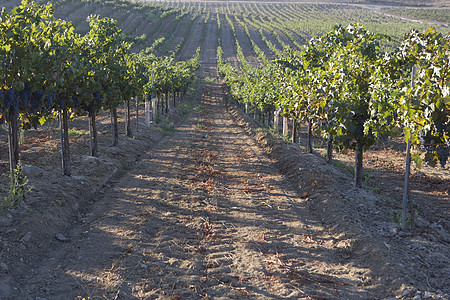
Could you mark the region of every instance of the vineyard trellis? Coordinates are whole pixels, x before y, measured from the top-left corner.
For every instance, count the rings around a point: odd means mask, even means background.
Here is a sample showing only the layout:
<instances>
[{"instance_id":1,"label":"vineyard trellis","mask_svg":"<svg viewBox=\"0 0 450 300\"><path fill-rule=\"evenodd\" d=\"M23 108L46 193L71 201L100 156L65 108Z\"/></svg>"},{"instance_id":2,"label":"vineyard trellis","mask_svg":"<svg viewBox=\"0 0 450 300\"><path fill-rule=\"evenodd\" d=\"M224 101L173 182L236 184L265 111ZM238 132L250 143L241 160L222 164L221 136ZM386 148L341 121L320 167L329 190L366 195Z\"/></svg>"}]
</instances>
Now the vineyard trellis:
<instances>
[{"instance_id":1,"label":"vineyard trellis","mask_svg":"<svg viewBox=\"0 0 450 300\"><path fill-rule=\"evenodd\" d=\"M190 60L175 62L174 56L158 57L144 50L137 54L130 52L130 45L114 19L92 16L88 18L90 29L84 36L76 33L72 23L54 18L52 4L40 5L28 0L24 0L21 5L14 8L9 12L3 9L0 15L0 54L2 65L0 69L0 123L5 123L8 127L10 170L12 180L20 158L19 143L19 130L25 130L59 118L60 122L62 162L63 175L71 175L68 123L68 119L87 114L89 118L91 138L91 156L98 156L96 116L102 109L111 111L113 123L113 145L118 145L117 106L125 104L126 110L126 135L132 136L130 117L130 102L132 98L139 99L138 104L148 93L166 93L165 113L168 111L168 96L171 92L174 97L185 91L189 85L195 78L195 71L199 68L200 50ZM154 78L150 81L152 69L156 70Z\"/></svg>"},{"instance_id":2,"label":"vineyard trellis","mask_svg":"<svg viewBox=\"0 0 450 300\"><path fill-rule=\"evenodd\" d=\"M320 135L328 141L327 158L330 163L332 144L338 149L349 148L355 150L355 173L354 183L356 187L362 187L363 177L363 153L382 137L404 135L406 143L428 150L423 160L418 154L412 156L419 166L424 159L429 165L435 165L438 161L444 168L449 154L450 140L450 36L441 33L432 28L424 32L412 31L406 35L400 46L390 52L383 52L380 47L381 42L386 36L373 34L360 24L352 24L345 27L337 26L327 34L310 40L301 51L289 49L285 52L285 56L262 66L252 68L247 63L240 73L222 57L224 51L218 50L218 71L225 79L232 96L242 103L259 109L264 112L280 111L283 116L307 123L309 131ZM409 201L409 189L405 183L405 199ZM416 76L411 74L414 65L417 69ZM406 166L410 164L408 147ZM310 152L313 145L309 139ZM411 86L411 75L415 84Z\"/></svg>"}]
</instances>

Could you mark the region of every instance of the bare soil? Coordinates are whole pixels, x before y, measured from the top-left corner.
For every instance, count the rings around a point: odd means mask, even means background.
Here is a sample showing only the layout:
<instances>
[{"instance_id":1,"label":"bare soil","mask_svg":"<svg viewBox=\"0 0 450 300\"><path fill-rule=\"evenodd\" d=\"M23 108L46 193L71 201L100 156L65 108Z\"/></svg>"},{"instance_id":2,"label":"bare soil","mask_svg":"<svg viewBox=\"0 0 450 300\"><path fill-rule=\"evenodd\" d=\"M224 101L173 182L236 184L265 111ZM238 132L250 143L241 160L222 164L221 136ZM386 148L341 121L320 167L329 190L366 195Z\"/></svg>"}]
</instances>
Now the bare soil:
<instances>
[{"instance_id":1,"label":"bare soil","mask_svg":"<svg viewBox=\"0 0 450 300\"><path fill-rule=\"evenodd\" d=\"M238 123L250 133L271 156L276 157L276 164L281 173L286 177L295 188L298 196L304 200L311 213L319 219L334 239L342 258L354 266L365 266L371 270L367 274L367 289L376 291L373 297L377 299L382 298L408 299L416 297L433 297L437 299L448 297L448 274L450 270L446 261L449 256L448 210L449 196L448 170L424 168L420 170L413 170L412 182L413 198L420 199L417 204L416 229L415 233L401 232L399 224L399 207L401 207L403 173L401 166L403 159L397 160L403 153L397 149L404 146L393 141L390 148L397 148L396 155L391 155L393 151L380 146L381 150L374 149L366 154L365 169L369 175L366 180L364 189L357 189L352 186L352 174L343 165L352 166L352 153L336 155L337 168L327 164L320 154L324 150L317 146L317 154L305 154L306 134L302 132L301 144L297 145L275 139L268 131L259 129L260 124L236 109L233 114ZM397 165L396 170L382 168L383 165ZM423 198L416 197L419 193Z\"/></svg>"},{"instance_id":2,"label":"bare soil","mask_svg":"<svg viewBox=\"0 0 450 300\"><path fill-rule=\"evenodd\" d=\"M183 18L179 21L175 23L175 27L172 34L169 34L169 32L164 32L163 35L166 39L166 40L162 47L158 48L155 54L161 56L166 55L166 53L174 50L176 46L180 44L183 38L189 38L190 32L188 32L189 27L191 22L191 17L190 15Z\"/></svg>"}]
</instances>

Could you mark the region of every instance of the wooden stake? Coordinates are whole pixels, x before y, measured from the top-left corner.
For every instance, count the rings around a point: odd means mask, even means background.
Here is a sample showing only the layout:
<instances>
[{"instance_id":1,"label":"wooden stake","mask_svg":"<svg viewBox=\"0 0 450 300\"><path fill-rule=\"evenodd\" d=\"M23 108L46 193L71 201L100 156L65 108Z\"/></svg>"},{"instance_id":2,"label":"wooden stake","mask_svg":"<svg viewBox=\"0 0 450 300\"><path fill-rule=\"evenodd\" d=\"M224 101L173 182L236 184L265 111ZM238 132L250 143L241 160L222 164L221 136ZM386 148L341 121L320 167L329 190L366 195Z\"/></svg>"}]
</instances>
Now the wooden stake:
<instances>
[{"instance_id":1,"label":"wooden stake","mask_svg":"<svg viewBox=\"0 0 450 300\"><path fill-rule=\"evenodd\" d=\"M404 184L403 200L402 211L402 230L406 230L406 222L407 206L409 199L410 194L409 189L409 177L410 173L411 155L411 141L409 138L407 142L406 153L405 175ZM415 87L414 86L414 82L413 80L415 71L415 67L412 68L411 81L411 88ZM409 110L409 102L408 104L408 112ZM412 228L412 224L411 222L411 226Z\"/></svg>"}]
</instances>

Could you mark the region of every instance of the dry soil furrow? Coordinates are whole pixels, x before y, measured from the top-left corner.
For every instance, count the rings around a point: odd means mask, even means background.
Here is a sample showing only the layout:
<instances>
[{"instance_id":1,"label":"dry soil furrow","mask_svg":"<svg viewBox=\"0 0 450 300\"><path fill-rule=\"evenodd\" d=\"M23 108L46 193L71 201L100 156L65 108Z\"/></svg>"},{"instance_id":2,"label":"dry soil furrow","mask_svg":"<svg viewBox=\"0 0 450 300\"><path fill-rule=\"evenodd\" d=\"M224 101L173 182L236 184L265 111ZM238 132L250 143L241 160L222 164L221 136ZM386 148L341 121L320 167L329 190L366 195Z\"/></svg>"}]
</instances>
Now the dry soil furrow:
<instances>
[{"instance_id":1,"label":"dry soil furrow","mask_svg":"<svg viewBox=\"0 0 450 300\"><path fill-rule=\"evenodd\" d=\"M161 22L155 31L152 32L151 36L149 36L150 40L152 40L152 44L153 43L158 39L163 37L167 39L170 38L169 33L173 32L174 28L174 26L176 26L178 22L173 16L166 16ZM149 46L153 46L150 44L146 45ZM165 44L168 41L164 41Z\"/></svg>"},{"instance_id":2,"label":"dry soil furrow","mask_svg":"<svg viewBox=\"0 0 450 300\"><path fill-rule=\"evenodd\" d=\"M73 299L77 296L112 299L117 295L125 299L133 297L169 297L176 294L186 298L196 298L202 291L198 287L204 266L200 244L202 233L201 221L205 214L196 208L202 198L189 190L189 181L185 185L178 179L186 174L195 162L190 159L189 142L195 140L195 131L190 130L194 123L192 119L180 128L176 135L161 142L154 151L149 152L139 165L124 176L96 202L92 209L83 219L81 224L68 233L71 242L53 246L37 265L30 266L31 272L18 279L13 286L22 286L19 297L26 300L28 295L44 297L51 299Z\"/></svg>"},{"instance_id":3,"label":"dry soil furrow","mask_svg":"<svg viewBox=\"0 0 450 300\"><path fill-rule=\"evenodd\" d=\"M267 30L268 29L263 29L263 33L266 38L274 45L275 45L276 49L280 50L278 51L283 51L283 47L272 34L272 33Z\"/></svg>"}]
</instances>

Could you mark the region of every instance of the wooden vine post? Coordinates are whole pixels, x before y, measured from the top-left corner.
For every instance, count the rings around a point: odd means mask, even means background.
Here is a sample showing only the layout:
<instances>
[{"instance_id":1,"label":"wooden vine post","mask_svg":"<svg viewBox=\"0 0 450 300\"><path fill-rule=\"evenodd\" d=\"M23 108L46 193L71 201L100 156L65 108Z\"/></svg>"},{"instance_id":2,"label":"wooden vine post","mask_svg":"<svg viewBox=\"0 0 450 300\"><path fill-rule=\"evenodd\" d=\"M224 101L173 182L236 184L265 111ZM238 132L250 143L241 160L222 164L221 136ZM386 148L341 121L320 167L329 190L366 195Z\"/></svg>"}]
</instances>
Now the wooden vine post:
<instances>
[{"instance_id":1,"label":"wooden vine post","mask_svg":"<svg viewBox=\"0 0 450 300\"><path fill-rule=\"evenodd\" d=\"M310 120L308 120L308 125L307 129L308 141L307 140L308 146L308 153L313 153L312 136L312 121Z\"/></svg>"},{"instance_id":2,"label":"wooden vine post","mask_svg":"<svg viewBox=\"0 0 450 300\"><path fill-rule=\"evenodd\" d=\"M297 144L299 141L299 130L300 124L298 120L294 118L293 121L292 138L292 142Z\"/></svg>"},{"instance_id":3,"label":"wooden vine post","mask_svg":"<svg viewBox=\"0 0 450 300\"><path fill-rule=\"evenodd\" d=\"M414 210L411 203L409 203L411 201L410 199L409 180L411 160L411 139L409 138L407 142L406 153L405 175L404 182L403 202L402 207L402 220L401 227L402 225L402 230L406 230L406 220L408 202L410 206L411 220L411 229L413 229L413 224ZM413 66L412 70L411 81L411 88L414 88L414 77L415 69ZM409 109L410 102L408 99L408 111Z\"/></svg>"},{"instance_id":4,"label":"wooden vine post","mask_svg":"<svg viewBox=\"0 0 450 300\"><path fill-rule=\"evenodd\" d=\"M150 125L150 107L149 96L146 92L145 97L145 124L148 128Z\"/></svg>"},{"instance_id":5,"label":"wooden vine post","mask_svg":"<svg viewBox=\"0 0 450 300\"><path fill-rule=\"evenodd\" d=\"M136 115L136 132L139 132L139 100L137 96L135 99Z\"/></svg>"},{"instance_id":6,"label":"wooden vine post","mask_svg":"<svg viewBox=\"0 0 450 300\"><path fill-rule=\"evenodd\" d=\"M98 155L98 148L97 133L95 117L95 113L92 113L92 114L88 116L88 121L90 136L90 144L91 156L97 157Z\"/></svg>"},{"instance_id":7,"label":"wooden vine post","mask_svg":"<svg viewBox=\"0 0 450 300\"><path fill-rule=\"evenodd\" d=\"M10 173L12 177L13 175L19 160L19 152L18 131L18 127L17 114L12 113L14 112L9 112L8 129L8 135L9 151Z\"/></svg>"},{"instance_id":8,"label":"wooden vine post","mask_svg":"<svg viewBox=\"0 0 450 300\"><path fill-rule=\"evenodd\" d=\"M153 68L152 66L151 80L151 84L152 88L151 93L151 101L152 117L152 121L155 122L155 120L157 109L156 97L154 94L154 90L153 92L154 86L154 73Z\"/></svg>"},{"instance_id":9,"label":"wooden vine post","mask_svg":"<svg viewBox=\"0 0 450 300\"><path fill-rule=\"evenodd\" d=\"M64 106L60 113L59 119L60 123L60 131L61 147L62 167L63 171L63 175L67 176L71 176L71 172L70 151L68 129L68 114L67 107Z\"/></svg>"},{"instance_id":10,"label":"wooden vine post","mask_svg":"<svg viewBox=\"0 0 450 300\"><path fill-rule=\"evenodd\" d=\"M148 93L146 93L145 98L145 123L148 128L150 125L151 118L150 115L150 111L152 108L152 120L154 120L154 116L153 109L154 111L153 94L153 65L152 67L151 74L151 78L152 90L150 95L150 99L151 103L149 101L149 97Z\"/></svg>"},{"instance_id":11,"label":"wooden vine post","mask_svg":"<svg viewBox=\"0 0 450 300\"><path fill-rule=\"evenodd\" d=\"M283 126L282 131L283 129L283 135L287 135L288 133L288 121L287 117L283 117Z\"/></svg>"},{"instance_id":12,"label":"wooden vine post","mask_svg":"<svg viewBox=\"0 0 450 300\"><path fill-rule=\"evenodd\" d=\"M125 112L126 116L125 129L126 136L131 138L133 137L131 129L131 113L130 104L130 100L127 98L125 101Z\"/></svg>"}]
</instances>

